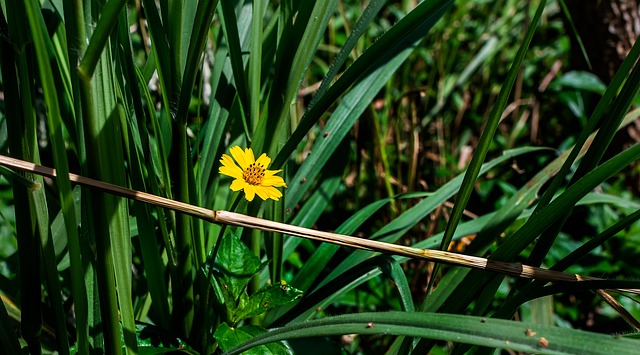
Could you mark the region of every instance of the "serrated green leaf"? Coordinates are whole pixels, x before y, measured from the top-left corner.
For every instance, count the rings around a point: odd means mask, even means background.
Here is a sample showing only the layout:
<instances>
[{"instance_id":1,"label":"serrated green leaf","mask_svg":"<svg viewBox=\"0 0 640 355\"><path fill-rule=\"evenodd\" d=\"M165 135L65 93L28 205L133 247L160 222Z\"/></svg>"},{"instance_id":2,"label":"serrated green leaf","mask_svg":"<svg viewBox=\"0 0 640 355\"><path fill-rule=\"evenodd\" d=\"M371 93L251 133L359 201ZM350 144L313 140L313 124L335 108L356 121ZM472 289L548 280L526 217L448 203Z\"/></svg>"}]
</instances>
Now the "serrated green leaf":
<instances>
[{"instance_id":1,"label":"serrated green leaf","mask_svg":"<svg viewBox=\"0 0 640 355\"><path fill-rule=\"evenodd\" d=\"M255 273L260 270L261 266L260 259L236 236L232 234L228 234L223 237L216 260L219 267L214 272L222 286L232 297L227 301L234 302L238 299L246 286Z\"/></svg>"},{"instance_id":2,"label":"serrated green leaf","mask_svg":"<svg viewBox=\"0 0 640 355\"><path fill-rule=\"evenodd\" d=\"M302 291L285 284L277 284L273 285L268 285L250 296L246 300L237 310L235 314L231 317L233 322L237 322L243 319L264 313L270 309L289 303L302 296Z\"/></svg>"}]
</instances>

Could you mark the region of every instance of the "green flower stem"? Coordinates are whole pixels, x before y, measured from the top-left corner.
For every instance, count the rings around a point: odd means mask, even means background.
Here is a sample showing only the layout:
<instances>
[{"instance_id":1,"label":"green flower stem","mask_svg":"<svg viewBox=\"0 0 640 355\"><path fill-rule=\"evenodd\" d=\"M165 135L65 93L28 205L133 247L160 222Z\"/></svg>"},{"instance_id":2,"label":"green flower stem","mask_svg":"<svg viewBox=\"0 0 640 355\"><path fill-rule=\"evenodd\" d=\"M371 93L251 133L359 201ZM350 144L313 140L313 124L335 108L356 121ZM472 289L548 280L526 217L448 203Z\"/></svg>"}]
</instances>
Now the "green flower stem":
<instances>
[{"instance_id":1,"label":"green flower stem","mask_svg":"<svg viewBox=\"0 0 640 355\"><path fill-rule=\"evenodd\" d=\"M253 253L259 258L261 257L261 248L263 235L262 231L255 229L250 230L251 236L251 240L250 248ZM261 281L259 277L253 277L248 286L248 294L253 294L261 288ZM250 319L251 324L258 325L260 324L260 316L256 315Z\"/></svg>"},{"instance_id":2,"label":"green flower stem","mask_svg":"<svg viewBox=\"0 0 640 355\"><path fill-rule=\"evenodd\" d=\"M270 238L265 239L265 244L267 251L267 257L271 259L270 270L271 283L276 284L282 280L283 261L283 248L284 244L283 235L280 233L270 233ZM267 208L267 219L280 222L284 221L284 204L281 202L273 202L269 201Z\"/></svg>"}]
</instances>

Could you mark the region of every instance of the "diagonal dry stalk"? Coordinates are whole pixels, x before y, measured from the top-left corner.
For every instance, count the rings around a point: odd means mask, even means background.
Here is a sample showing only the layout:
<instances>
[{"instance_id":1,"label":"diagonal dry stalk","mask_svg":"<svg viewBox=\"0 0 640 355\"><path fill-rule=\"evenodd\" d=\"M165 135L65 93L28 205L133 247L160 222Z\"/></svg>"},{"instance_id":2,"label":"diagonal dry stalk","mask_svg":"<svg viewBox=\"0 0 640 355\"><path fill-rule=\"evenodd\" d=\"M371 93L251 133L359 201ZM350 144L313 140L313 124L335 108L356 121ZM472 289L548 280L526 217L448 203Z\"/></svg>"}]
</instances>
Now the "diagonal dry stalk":
<instances>
[{"instance_id":1,"label":"diagonal dry stalk","mask_svg":"<svg viewBox=\"0 0 640 355\"><path fill-rule=\"evenodd\" d=\"M588 277L519 264L492 260L484 258L437 250L415 248L383 242L310 229L249 216L233 212L221 210L216 211L138 191L125 188L74 174L69 174L70 182L93 188L129 199L135 200L178 211L209 222L257 229L265 231L277 232L308 239L320 241L370 251L413 258L490 271L513 276L548 281L572 282L602 280L603 279ZM0 165L53 178L56 178L56 170L6 156L0 155ZM640 294L640 289L622 289L622 291Z\"/></svg>"}]
</instances>

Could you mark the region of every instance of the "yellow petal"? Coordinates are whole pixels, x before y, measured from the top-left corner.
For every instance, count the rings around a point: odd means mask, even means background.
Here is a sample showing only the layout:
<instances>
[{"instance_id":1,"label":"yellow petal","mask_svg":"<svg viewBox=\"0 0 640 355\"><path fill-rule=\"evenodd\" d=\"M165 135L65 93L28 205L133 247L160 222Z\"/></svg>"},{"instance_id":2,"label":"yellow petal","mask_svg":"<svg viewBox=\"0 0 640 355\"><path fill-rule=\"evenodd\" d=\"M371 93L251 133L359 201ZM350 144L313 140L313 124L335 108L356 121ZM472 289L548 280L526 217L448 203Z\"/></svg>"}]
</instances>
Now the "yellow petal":
<instances>
[{"instance_id":1,"label":"yellow petal","mask_svg":"<svg viewBox=\"0 0 640 355\"><path fill-rule=\"evenodd\" d=\"M266 188L260 186L256 186L255 190L257 195L263 200L267 200L270 197L268 192L266 189Z\"/></svg>"},{"instance_id":2,"label":"yellow petal","mask_svg":"<svg viewBox=\"0 0 640 355\"><path fill-rule=\"evenodd\" d=\"M228 155L224 154L220 161L223 165L219 169L219 173L225 175L230 176L237 179L241 179L243 176L243 172L233 161Z\"/></svg>"},{"instance_id":3,"label":"yellow petal","mask_svg":"<svg viewBox=\"0 0 640 355\"><path fill-rule=\"evenodd\" d=\"M230 147L230 152L233 157L238 163L239 164L241 169L244 170L251 164L253 163L253 158L252 161L248 161L247 157L244 151L239 146L235 146L231 148Z\"/></svg>"},{"instance_id":4,"label":"yellow petal","mask_svg":"<svg viewBox=\"0 0 640 355\"><path fill-rule=\"evenodd\" d=\"M248 201L252 201L254 199L256 190L255 187L255 186L248 184L244 187L245 197Z\"/></svg>"},{"instance_id":5,"label":"yellow petal","mask_svg":"<svg viewBox=\"0 0 640 355\"><path fill-rule=\"evenodd\" d=\"M283 170L265 170L265 176L272 176L282 171Z\"/></svg>"},{"instance_id":6,"label":"yellow petal","mask_svg":"<svg viewBox=\"0 0 640 355\"><path fill-rule=\"evenodd\" d=\"M279 200L279 198L283 196L281 192L277 189L273 187L264 187L265 190L268 194L270 196L268 197L277 201Z\"/></svg>"},{"instance_id":7,"label":"yellow petal","mask_svg":"<svg viewBox=\"0 0 640 355\"><path fill-rule=\"evenodd\" d=\"M280 187L282 186L287 187L287 186L282 177L278 176L265 176L262 181L261 186L273 186Z\"/></svg>"},{"instance_id":8,"label":"yellow petal","mask_svg":"<svg viewBox=\"0 0 640 355\"><path fill-rule=\"evenodd\" d=\"M269 165L271 161L271 160L264 152L256 161L256 163L266 169Z\"/></svg>"},{"instance_id":9,"label":"yellow petal","mask_svg":"<svg viewBox=\"0 0 640 355\"><path fill-rule=\"evenodd\" d=\"M253 152L251 148L245 148L245 158L249 165L254 163L255 161L254 153Z\"/></svg>"},{"instance_id":10,"label":"yellow petal","mask_svg":"<svg viewBox=\"0 0 640 355\"><path fill-rule=\"evenodd\" d=\"M223 166L227 166L236 165L232 158L228 155L226 154L222 154L222 156L220 160L220 164L221 162Z\"/></svg>"},{"instance_id":11,"label":"yellow petal","mask_svg":"<svg viewBox=\"0 0 640 355\"><path fill-rule=\"evenodd\" d=\"M245 186L249 186L244 180L240 179L235 179L230 186L230 189L233 191L238 191L243 189L247 187Z\"/></svg>"},{"instance_id":12,"label":"yellow petal","mask_svg":"<svg viewBox=\"0 0 640 355\"><path fill-rule=\"evenodd\" d=\"M233 167L223 166L219 168L219 173L225 175L232 177L236 179L242 179L243 175L242 170L236 166Z\"/></svg>"}]
</instances>

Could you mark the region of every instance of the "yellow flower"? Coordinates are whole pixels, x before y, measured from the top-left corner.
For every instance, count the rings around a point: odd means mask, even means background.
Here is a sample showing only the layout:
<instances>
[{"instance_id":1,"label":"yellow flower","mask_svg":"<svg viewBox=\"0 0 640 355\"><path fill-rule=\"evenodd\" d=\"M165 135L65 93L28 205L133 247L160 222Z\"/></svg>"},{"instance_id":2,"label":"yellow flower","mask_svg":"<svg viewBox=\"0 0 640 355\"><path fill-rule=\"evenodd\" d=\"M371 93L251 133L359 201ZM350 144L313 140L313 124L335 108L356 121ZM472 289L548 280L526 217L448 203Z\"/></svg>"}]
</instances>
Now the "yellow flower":
<instances>
[{"instance_id":1,"label":"yellow flower","mask_svg":"<svg viewBox=\"0 0 640 355\"><path fill-rule=\"evenodd\" d=\"M243 151L239 146L234 146L230 150L233 160L228 154L223 154L220 160L222 165L219 169L219 173L225 175L235 178L230 187L234 191L244 190L246 199L251 202L256 194L264 200L270 198L278 201L282 194L276 187L287 187L282 177L274 175L283 170L266 170L272 160L264 153L256 160L251 148L247 148Z\"/></svg>"}]
</instances>

